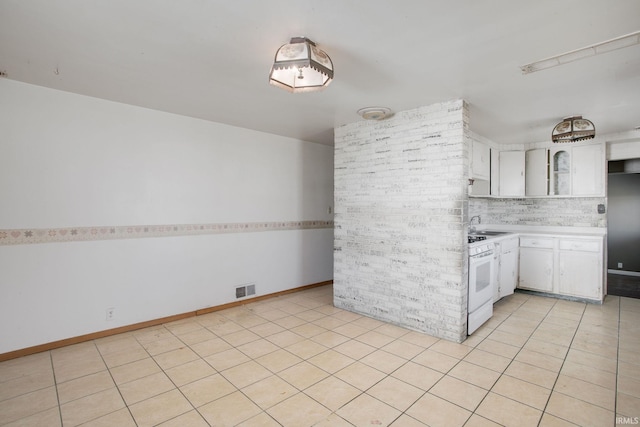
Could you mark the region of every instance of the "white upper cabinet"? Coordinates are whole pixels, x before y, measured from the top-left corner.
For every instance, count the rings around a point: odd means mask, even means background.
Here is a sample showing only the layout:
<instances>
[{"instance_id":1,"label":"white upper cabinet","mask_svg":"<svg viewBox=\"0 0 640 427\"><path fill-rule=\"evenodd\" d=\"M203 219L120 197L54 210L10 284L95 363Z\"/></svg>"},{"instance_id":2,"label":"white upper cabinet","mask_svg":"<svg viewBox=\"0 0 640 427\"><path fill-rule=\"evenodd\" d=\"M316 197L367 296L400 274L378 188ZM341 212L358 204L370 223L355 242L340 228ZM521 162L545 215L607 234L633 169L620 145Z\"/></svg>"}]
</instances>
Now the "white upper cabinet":
<instances>
[{"instance_id":1,"label":"white upper cabinet","mask_svg":"<svg viewBox=\"0 0 640 427\"><path fill-rule=\"evenodd\" d=\"M499 166L500 170L499 177L499 196L516 196L521 197L525 195L525 151L501 151L499 158Z\"/></svg>"},{"instance_id":2,"label":"white upper cabinet","mask_svg":"<svg viewBox=\"0 0 640 427\"><path fill-rule=\"evenodd\" d=\"M527 150L525 154L525 196L544 196L548 194L548 153L547 149L541 148L537 149Z\"/></svg>"},{"instance_id":3,"label":"white upper cabinet","mask_svg":"<svg viewBox=\"0 0 640 427\"><path fill-rule=\"evenodd\" d=\"M576 146L572 147L572 169L571 173L572 189L572 195L577 196L604 196L605 154L603 144L594 144L592 145Z\"/></svg>"},{"instance_id":4,"label":"white upper cabinet","mask_svg":"<svg viewBox=\"0 0 640 427\"><path fill-rule=\"evenodd\" d=\"M489 146L481 142L473 140L472 145L471 177L472 179L490 180L490 161L491 151Z\"/></svg>"}]
</instances>

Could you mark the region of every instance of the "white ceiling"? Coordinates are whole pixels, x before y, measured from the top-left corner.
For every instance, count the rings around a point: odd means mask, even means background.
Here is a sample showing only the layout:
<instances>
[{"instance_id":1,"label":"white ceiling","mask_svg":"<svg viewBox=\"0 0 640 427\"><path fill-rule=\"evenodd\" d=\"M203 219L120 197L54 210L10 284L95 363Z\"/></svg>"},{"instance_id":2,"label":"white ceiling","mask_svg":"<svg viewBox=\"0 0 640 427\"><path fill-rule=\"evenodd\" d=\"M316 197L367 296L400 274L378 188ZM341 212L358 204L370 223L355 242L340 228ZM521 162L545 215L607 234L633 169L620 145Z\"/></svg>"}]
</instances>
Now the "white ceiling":
<instances>
[{"instance_id":1,"label":"white ceiling","mask_svg":"<svg viewBox=\"0 0 640 427\"><path fill-rule=\"evenodd\" d=\"M361 120L355 111L366 106L383 106L400 111L462 97L471 104L470 129L501 144L548 141L552 127L564 117L579 114L593 121L598 133L625 132L640 126L640 49L638 45L524 76L518 66L640 30L640 0L393 0L266 0L0 0L0 69L9 79L325 144L333 144L333 127ZM308 36L332 57L336 77L326 91L294 95L268 85L268 75L275 51L293 36Z\"/></svg>"}]
</instances>

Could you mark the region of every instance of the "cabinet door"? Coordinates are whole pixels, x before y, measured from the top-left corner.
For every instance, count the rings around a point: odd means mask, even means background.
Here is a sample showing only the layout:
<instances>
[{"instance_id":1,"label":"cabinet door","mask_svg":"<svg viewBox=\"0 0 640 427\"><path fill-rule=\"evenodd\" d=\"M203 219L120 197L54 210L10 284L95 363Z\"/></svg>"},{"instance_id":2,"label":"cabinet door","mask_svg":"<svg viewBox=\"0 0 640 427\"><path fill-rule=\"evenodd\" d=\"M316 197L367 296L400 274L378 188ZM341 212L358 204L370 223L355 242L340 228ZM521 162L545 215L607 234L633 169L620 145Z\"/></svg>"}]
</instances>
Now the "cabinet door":
<instances>
[{"instance_id":1,"label":"cabinet door","mask_svg":"<svg viewBox=\"0 0 640 427\"><path fill-rule=\"evenodd\" d=\"M490 148L486 145L478 141L472 141L472 157L471 178L477 179L490 180Z\"/></svg>"},{"instance_id":2,"label":"cabinet door","mask_svg":"<svg viewBox=\"0 0 640 427\"><path fill-rule=\"evenodd\" d=\"M525 151L525 192L526 196L543 196L548 194L548 164L547 149L542 148Z\"/></svg>"},{"instance_id":3,"label":"cabinet door","mask_svg":"<svg viewBox=\"0 0 640 427\"><path fill-rule=\"evenodd\" d=\"M525 196L525 151L502 151L500 154L500 161L499 165L500 169L499 186L499 192L501 196Z\"/></svg>"},{"instance_id":4,"label":"cabinet door","mask_svg":"<svg viewBox=\"0 0 640 427\"><path fill-rule=\"evenodd\" d=\"M570 147L549 148L549 195L563 195L567 196L571 194L571 162L572 156Z\"/></svg>"},{"instance_id":5,"label":"cabinet door","mask_svg":"<svg viewBox=\"0 0 640 427\"><path fill-rule=\"evenodd\" d=\"M553 249L524 247L520 247L519 264L519 278L518 287L545 292L552 292L553 288L553 263L554 253Z\"/></svg>"},{"instance_id":6,"label":"cabinet door","mask_svg":"<svg viewBox=\"0 0 640 427\"><path fill-rule=\"evenodd\" d=\"M577 196L604 196L604 164L605 160L604 153L604 146L601 144L577 146L572 147L572 195Z\"/></svg>"},{"instance_id":7,"label":"cabinet door","mask_svg":"<svg viewBox=\"0 0 640 427\"><path fill-rule=\"evenodd\" d=\"M516 289L518 274L518 248L502 251L500 258L499 285L500 298L513 294L515 287Z\"/></svg>"},{"instance_id":8,"label":"cabinet door","mask_svg":"<svg viewBox=\"0 0 640 427\"><path fill-rule=\"evenodd\" d=\"M591 252L569 251L560 251L559 256L559 264L558 289L561 294L600 300L602 299L602 259L599 253Z\"/></svg>"}]
</instances>

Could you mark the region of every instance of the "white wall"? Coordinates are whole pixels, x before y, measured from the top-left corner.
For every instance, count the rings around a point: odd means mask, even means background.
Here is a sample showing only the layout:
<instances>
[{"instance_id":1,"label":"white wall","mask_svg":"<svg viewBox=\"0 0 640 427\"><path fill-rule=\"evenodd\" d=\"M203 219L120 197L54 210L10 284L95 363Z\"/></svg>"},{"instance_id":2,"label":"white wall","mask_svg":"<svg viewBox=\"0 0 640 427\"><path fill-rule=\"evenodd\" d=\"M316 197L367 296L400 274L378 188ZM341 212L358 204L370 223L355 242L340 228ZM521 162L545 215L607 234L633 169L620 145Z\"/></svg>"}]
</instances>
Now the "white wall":
<instances>
[{"instance_id":1,"label":"white wall","mask_svg":"<svg viewBox=\"0 0 640 427\"><path fill-rule=\"evenodd\" d=\"M316 220L331 221L327 208L333 204L333 148L316 144L39 87L0 78L0 231L81 227L143 225L239 223ZM9 245L0 238L0 353L234 301L234 287L255 281L259 295L332 279L332 228L323 228L183 236ZM104 309L115 306L116 319L106 322Z\"/></svg>"}]
</instances>

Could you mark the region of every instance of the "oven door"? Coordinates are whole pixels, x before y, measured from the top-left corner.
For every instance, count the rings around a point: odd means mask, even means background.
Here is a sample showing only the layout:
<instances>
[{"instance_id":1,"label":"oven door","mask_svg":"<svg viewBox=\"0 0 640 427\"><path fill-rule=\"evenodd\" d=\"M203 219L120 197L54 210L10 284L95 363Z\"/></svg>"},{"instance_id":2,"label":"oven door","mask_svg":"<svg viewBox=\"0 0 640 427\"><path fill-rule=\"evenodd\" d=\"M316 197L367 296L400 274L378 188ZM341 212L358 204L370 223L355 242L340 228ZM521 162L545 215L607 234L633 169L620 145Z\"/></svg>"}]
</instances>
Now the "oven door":
<instances>
[{"instance_id":1,"label":"oven door","mask_svg":"<svg viewBox=\"0 0 640 427\"><path fill-rule=\"evenodd\" d=\"M493 284L494 272L494 263L493 250L488 252L470 257L469 266L469 287L468 310L471 314L488 301L493 301L494 282Z\"/></svg>"}]
</instances>

